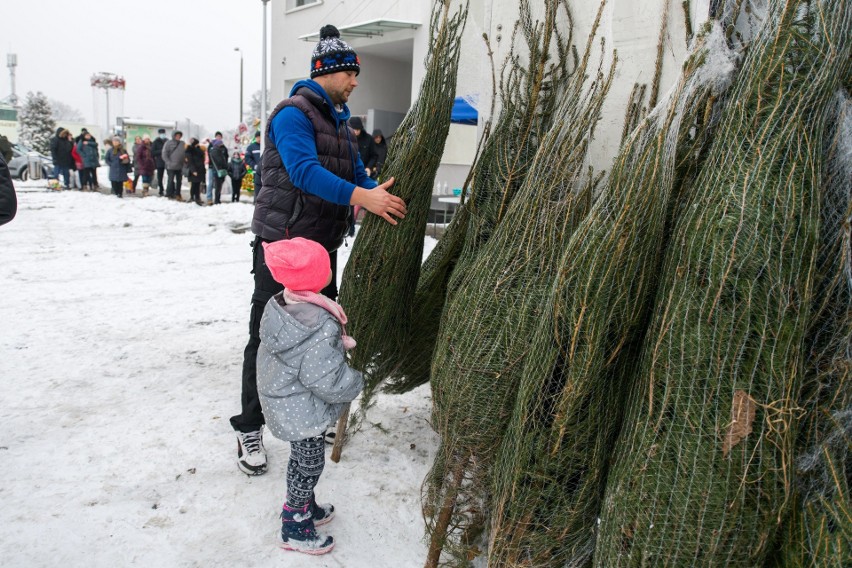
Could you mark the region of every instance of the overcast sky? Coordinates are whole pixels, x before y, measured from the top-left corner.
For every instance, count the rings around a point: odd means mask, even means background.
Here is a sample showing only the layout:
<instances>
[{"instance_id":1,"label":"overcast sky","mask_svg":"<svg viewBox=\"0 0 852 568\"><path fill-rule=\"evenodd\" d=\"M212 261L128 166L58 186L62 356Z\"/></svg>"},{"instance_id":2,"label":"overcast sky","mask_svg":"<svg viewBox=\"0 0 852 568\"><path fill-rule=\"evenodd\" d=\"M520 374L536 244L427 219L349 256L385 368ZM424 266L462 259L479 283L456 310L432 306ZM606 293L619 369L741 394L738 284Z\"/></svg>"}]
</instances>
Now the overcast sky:
<instances>
[{"instance_id":1,"label":"overcast sky","mask_svg":"<svg viewBox=\"0 0 852 568\"><path fill-rule=\"evenodd\" d=\"M7 53L17 53L16 92L21 101L28 91L40 91L79 110L89 123L101 124L105 119L94 120L95 103L90 78L95 72L111 72L125 77L124 116L170 121L190 119L211 131L235 127L239 119L239 90L240 54L233 49L240 46L244 57L244 98L246 108L252 94L261 88L261 73L263 8L260 0L5 0L0 5L0 61L3 65L0 98L10 95L11 88L7 66ZM271 21L271 2L266 17Z\"/></svg>"}]
</instances>

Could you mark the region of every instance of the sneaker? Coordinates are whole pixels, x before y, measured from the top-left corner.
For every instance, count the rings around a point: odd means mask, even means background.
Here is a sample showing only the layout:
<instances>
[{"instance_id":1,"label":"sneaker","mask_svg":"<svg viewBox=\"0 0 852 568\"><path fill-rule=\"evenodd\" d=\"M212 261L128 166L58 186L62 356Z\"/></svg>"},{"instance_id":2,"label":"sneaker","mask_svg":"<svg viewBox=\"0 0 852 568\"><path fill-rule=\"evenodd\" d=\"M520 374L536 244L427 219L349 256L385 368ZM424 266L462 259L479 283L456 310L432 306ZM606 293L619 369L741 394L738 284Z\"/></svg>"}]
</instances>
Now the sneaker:
<instances>
[{"instance_id":1,"label":"sneaker","mask_svg":"<svg viewBox=\"0 0 852 568\"><path fill-rule=\"evenodd\" d=\"M301 509L292 509L285 504L281 514L282 526L280 547L285 550L291 550L312 555L320 555L330 552L334 546L333 537L319 534L316 530L310 504Z\"/></svg>"},{"instance_id":2,"label":"sneaker","mask_svg":"<svg viewBox=\"0 0 852 568\"><path fill-rule=\"evenodd\" d=\"M262 429L256 431L244 433L237 431L236 433L238 441L238 465L239 469L248 475L261 475L267 472L267 460L265 448L262 441Z\"/></svg>"},{"instance_id":3,"label":"sneaker","mask_svg":"<svg viewBox=\"0 0 852 568\"><path fill-rule=\"evenodd\" d=\"M310 504L312 518L316 527L324 525L330 522L335 517L335 510L333 505L327 503L321 504L317 503L314 496Z\"/></svg>"}]
</instances>

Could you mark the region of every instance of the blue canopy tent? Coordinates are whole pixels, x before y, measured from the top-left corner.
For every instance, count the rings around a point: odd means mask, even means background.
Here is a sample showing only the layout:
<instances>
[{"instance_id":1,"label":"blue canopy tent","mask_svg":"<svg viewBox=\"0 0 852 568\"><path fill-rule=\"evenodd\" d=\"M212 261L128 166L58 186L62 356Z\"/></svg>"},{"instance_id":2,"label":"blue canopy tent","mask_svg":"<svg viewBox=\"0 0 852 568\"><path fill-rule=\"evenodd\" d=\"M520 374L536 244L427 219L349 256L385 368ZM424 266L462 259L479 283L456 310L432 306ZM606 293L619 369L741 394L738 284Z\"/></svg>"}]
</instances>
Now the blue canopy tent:
<instances>
[{"instance_id":1,"label":"blue canopy tent","mask_svg":"<svg viewBox=\"0 0 852 568\"><path fill-rule=\"evenodd\" d=\"M478 111L472 106L462 97L456 97L454 103L451 115L451 122L453 123L471 125L476 125L478 121Z\"/></svg>"}]
</instances>

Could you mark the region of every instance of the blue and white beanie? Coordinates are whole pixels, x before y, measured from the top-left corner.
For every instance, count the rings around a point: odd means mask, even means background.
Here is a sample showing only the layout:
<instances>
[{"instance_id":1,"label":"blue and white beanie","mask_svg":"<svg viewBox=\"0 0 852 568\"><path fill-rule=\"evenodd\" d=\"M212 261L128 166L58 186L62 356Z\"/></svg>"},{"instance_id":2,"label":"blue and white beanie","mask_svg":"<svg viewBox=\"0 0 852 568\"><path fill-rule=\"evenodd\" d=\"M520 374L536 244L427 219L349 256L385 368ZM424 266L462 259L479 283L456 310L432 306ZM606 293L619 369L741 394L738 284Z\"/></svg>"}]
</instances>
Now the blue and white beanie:
<instances>
[{"instance_id":1,"label":"blue and white beanie","mask_svg":"<svg viewBox=\"0 0 852 568\"><path fill-rule=\"evenodd\" d=\"M310 78L314 78L323 75L341 71L354 70L357 75L360 71L360 61L356 53L347 43L340 39L340 33L334 25L326 25L320 31L320 39L312 54Z\"/></svg>"}]
</instances>

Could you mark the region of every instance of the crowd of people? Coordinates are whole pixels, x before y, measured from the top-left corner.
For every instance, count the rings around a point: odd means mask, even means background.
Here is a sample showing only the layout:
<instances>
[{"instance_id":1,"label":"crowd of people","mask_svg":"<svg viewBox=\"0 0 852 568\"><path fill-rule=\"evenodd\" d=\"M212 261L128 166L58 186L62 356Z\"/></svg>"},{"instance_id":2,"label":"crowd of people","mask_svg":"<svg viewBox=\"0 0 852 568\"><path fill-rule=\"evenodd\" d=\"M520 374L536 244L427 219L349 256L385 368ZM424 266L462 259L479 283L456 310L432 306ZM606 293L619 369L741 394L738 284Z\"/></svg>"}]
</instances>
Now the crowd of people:
<instances>
[{"instance_id":1,"label":"crowd of people","mask_svg":"<svg viewBox=\"0 0 852 568\"><path fill-rule=\"evenodd\" d=\"M216 132L212 140L206 139L202 142L193 137L184 144L182 131L174 131L170 140L162 127L154 141L148 135L136 136L130 151L120 136L114 136L104 142L103 162L108 168L108 179L113 194L120 198L124 196L124 192L136 193L140 178L142 182L141 197L147 197L154 186L158 189L158 195L184 202L181 191L183 177L190 183L190 202L202 205L202 185L206 190L206 205L221 204L221 195L225 179L229 178L231 185L231 202L239 202L243 180L250 166L259 173L259 132L255 133L253 141L246 149L246 160L239 150L234 150L230 157L221 132ZM50 141L50 152L54 167L54 174L63 189L100 190L97 173L101 160L98 143L85 127L76 138L65 128L59 127ZM259 174L255 186L259 189Z\"/></svg>"}]
</instances>

